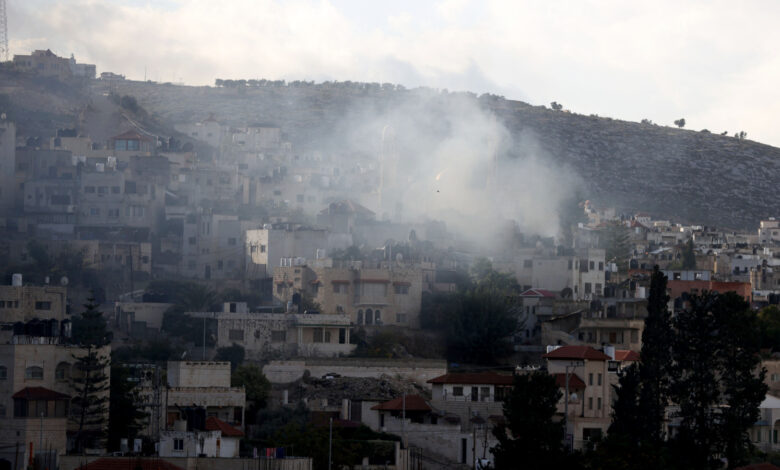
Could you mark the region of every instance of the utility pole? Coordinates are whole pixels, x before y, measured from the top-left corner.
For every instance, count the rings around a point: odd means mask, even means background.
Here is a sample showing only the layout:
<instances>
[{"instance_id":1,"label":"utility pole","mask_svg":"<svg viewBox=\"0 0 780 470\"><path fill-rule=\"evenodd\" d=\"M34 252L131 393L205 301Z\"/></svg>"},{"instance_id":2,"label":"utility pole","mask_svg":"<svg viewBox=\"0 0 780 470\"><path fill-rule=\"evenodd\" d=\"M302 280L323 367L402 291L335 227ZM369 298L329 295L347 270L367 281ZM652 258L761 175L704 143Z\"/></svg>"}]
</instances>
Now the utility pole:
<instances>
[{"instance_id":1,"label":"utility pole","mask_svg":"<svg viewBox=\"0 0 780 470\"><path fill-rule=\"evenodd\" d=\"M332 462L332 429L333 419L332 416L329 420L329 443L328 464L328 470L331 470Z\"/></svg>"},{"instance_id":2,"label":"utility pole","mask_svg":"<svg viewBox=\"0 0 780 470\"><path fill-rule=\"evenodd\" d=\"M405 390L402 396L402 443L404 448L408 448L408 445L406 444L405 423L405 413L406 395Z\"/></svg>"}]
</instances>

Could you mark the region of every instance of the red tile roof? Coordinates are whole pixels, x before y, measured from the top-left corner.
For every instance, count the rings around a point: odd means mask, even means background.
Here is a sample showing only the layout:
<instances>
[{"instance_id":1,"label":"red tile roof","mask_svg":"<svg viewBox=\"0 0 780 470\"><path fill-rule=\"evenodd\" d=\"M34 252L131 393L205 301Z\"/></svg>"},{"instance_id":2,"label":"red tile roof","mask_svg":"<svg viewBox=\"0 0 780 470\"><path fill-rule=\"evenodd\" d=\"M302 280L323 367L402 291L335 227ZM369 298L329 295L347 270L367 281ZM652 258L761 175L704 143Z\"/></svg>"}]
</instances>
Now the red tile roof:
<instances>
[{"instance_id":1,"label":"red tile roof","mask_svg":"<svg viewBox=\"0 0 780 470\"><path fill-rule=\"evenodd\" d=\"M389 401L376 405L371 408L373 410L396 411L401 411L405 409L407 411L431 411L430 407L422 397L418 395L407 395L404 401L404 397L399 397Z\"/></svg>"},{"instance_id":2,"label":"red tile roof","mask_svg":"<svg viewBox=\"0 0 780 470\"><path fill-rule=\"evenodd\" d=\"M543 358L552 359L581 359L601 361L610 360L611 358L602 352L595 349L589 346L562 346L542 356Z\"/></svg>"},{"instance_id":3,"label":"red tile roof","mask_svg":"<svg viewBox=\"0 0 780 470\"><path fill-rule=\"evenodd\" d=\"M520 294L521 297L540 297L555 298L556 294L551 291L543 289L529 289Z\"/></svg>"},{"instance_id":4,"label":"red tile roof","mask_svg":"<svg viewBox=\"0 0 780 470\"><path fill-rule=\"evenodd\" d=\"M104 457L76 468L79 470L138 470L140 466L140 470L184 470L183 468L158 458L149 458L127 457L122 458L116 457Z\"/></svg>"},{"instance_id":5,"label":"red tile roof","mask_svg":"<svg viewBox=\"0 0 780 470\"><path fill-rule=\"evenodd\" d=\"M569 374L569 389L580 390L585 389L585 382L575 374ZM556 383L559 387L564 388L566 387L565 373L556 373L555 375Z\"/></svg>"},{"instance_id":6,"label":"red tile roof","mask_svg":"<svg viewBox=\"0 0 780 470\"><path fill-rule=\"evenodd\" d=\"M205 431L213 431L220 430L223 437L241 437L245 434L240 430L234 427L215 417L208 417L205 424Z\"/></svg>"},{"instance_id":7,"label":"red tile roof","mask_svg":"<svg viewBox=\"0 0 780 470\"><path fill-rule=\"evenodd\" d=\"M428 381L428 383L437 384L462 384L485 385L513 385L514 381L513 375L504 375L491 372L485 372L483 373L449 373L435 378Z\"/></svg>"},{"instance_id":8,"label":"red tile roof","mask_svg":"<svg viewBox=\"0 0 780 470\"><path fill-rule=\"evenodd\" d=\"M627 350L615 350L615 360L620 361L640 361L640 356L638 352Z\"/></svg>"},{"instance_id":9,"label":"red tile roof","mask_svg":"<svg viewBox=\"0 0 780 470\"><path fill-rule=\"evenodd\" d=\"M12 398L31 400L69 400L71 396L42 387L27 387L13 394Z\"/></svg>"}]
</instances>

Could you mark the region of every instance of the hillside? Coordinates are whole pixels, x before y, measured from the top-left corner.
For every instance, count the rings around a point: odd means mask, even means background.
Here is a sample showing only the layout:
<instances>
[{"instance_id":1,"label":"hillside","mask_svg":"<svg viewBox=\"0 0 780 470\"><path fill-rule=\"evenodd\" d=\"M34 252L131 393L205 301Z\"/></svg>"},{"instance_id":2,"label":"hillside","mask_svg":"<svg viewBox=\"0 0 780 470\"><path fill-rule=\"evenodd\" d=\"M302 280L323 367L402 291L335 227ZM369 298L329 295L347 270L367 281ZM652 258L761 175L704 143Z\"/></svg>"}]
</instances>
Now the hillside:
<instances>
[{"instance_id":1,"label":"hillside","mask_svg":"<svg viewBox=\"0 0 780 470\"><path fill-rule=\"evenodd\" d=\"M50 93L54 106L39 106L43 93L40 84L14 82L13 102L18 103L30 97L35 113L48 113L31 120L30 130L46 132L48 127L67 124L67 112L75 113L78 107L110 92L133 96L157 126L170 129L177 123L204 119L213 113L225 124L240 126L255 123L270 123L280 126L297 151L317 149L338 149L348 154L354 137L352 128L365 121L367 116L381 115L404 102L425 102L431 113L413 122L413 126L426 128L427 136L443 134L439 118L462 109L463 100L494 115L509 131L516 147L508 152L515 157L533 153L547 165L577 174L584 196L601 205L611 205L627 212L641 210L662 218L733 228L754 228L760 218L776 215L780 204L780 193L776 189L780 168L780 149L751 141L702 132L574 114L492 96L477 97L467 93L441 93L425 89L406 90L393 87L364 87L336 84L289 86L278 85L240 88L192 87L129 81L108 82L94 81L87 99L79 88L77 97L68 96L57 90ZM358 150L373 155L378 149L380 138L376 134L360 137L371 142Z\"/></svg>"},{"instance_id":2,"label":"hillside","mask_svg":"<svg viewBox=\"0 0 780 470\"><path fill-rule=\"evenodd\" d=\"M780 193L775 189L780 175L780 149L748 140L700 132L551 110L501 98L466 96L497 115L515 138L527 139L529 134L551 164L568 168L581 177L584 195L599 204L612 205L626 211L644 210L659 217L731 228L754 228L760 218L775 215L780 205ZM160 85L129 81L115 84L118 92L135 96L141 105L163 119L175 122L206 118L212 112L228 124L239 125L255 122L272 122L280 125L299 149L318 139L326 139L342 126L339 117L360 108L381 109L420 90L368 90L322 85L297 87L277 86L238 89Z\"/></svg>"}]
</instances>

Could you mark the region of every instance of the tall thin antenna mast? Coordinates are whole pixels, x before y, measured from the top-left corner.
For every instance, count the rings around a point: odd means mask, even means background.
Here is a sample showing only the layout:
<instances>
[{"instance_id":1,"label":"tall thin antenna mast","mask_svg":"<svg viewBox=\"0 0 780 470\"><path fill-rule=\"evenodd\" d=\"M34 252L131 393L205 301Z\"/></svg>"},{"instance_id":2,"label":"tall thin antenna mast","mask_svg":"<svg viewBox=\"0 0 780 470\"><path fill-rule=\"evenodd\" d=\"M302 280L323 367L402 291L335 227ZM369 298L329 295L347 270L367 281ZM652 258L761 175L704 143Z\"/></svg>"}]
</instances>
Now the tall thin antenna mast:
<instances>
[{"instance_id":1,"label":"tall thin antenna mast","mask_svg":"<svg viewBox=\"0 0 780 470\"><path fill-rule=\"evenodd\" d=\"M7 27L6 0L0 0L0 61L8 61L9 59L8 32Z\"/></svg>"}]
</instances>

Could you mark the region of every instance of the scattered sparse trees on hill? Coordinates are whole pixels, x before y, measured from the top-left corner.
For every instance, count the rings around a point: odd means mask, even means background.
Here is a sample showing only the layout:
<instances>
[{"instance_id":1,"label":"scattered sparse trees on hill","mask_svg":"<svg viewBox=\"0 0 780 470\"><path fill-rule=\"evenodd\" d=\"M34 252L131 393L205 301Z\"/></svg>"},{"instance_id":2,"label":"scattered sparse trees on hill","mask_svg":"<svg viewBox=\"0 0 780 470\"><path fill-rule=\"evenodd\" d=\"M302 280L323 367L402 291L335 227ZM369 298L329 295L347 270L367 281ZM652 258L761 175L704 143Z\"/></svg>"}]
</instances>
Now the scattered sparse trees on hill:
<instances>
[{"instance_id":1,"label":"scattered sparse trees on hill","mask_svg":"<svg viewBox=\"0 0 780 470\"><path fill-rule=\"evenodd\" d=\"M682 119L675 120L674 123L674 124L680 128L682 128L685 126L686 122L684 118L680 118Z\"/></svg>"},{"instance_id":2,"label":"scattered sparse trees on hill","mask_svg":"<svg viewBox=\"0 0 780 470\"><path fill-rule=\"evenodd\" d=\"M734 137L739 140L743 140L746 138L747 134L745 131L742 131L735 133Z\"/></svg>"},{"instance_id":3,"label":"scattered sparse trees on hill","mask_svg":"<svg viewBox=\"0 0 780 470\"><path fill-rule=\"evenodd\" d=\"M563 106L555 101L554 101L550 103L551 109L558 111L562 110Z\"/></svg>"}]
</instances>

